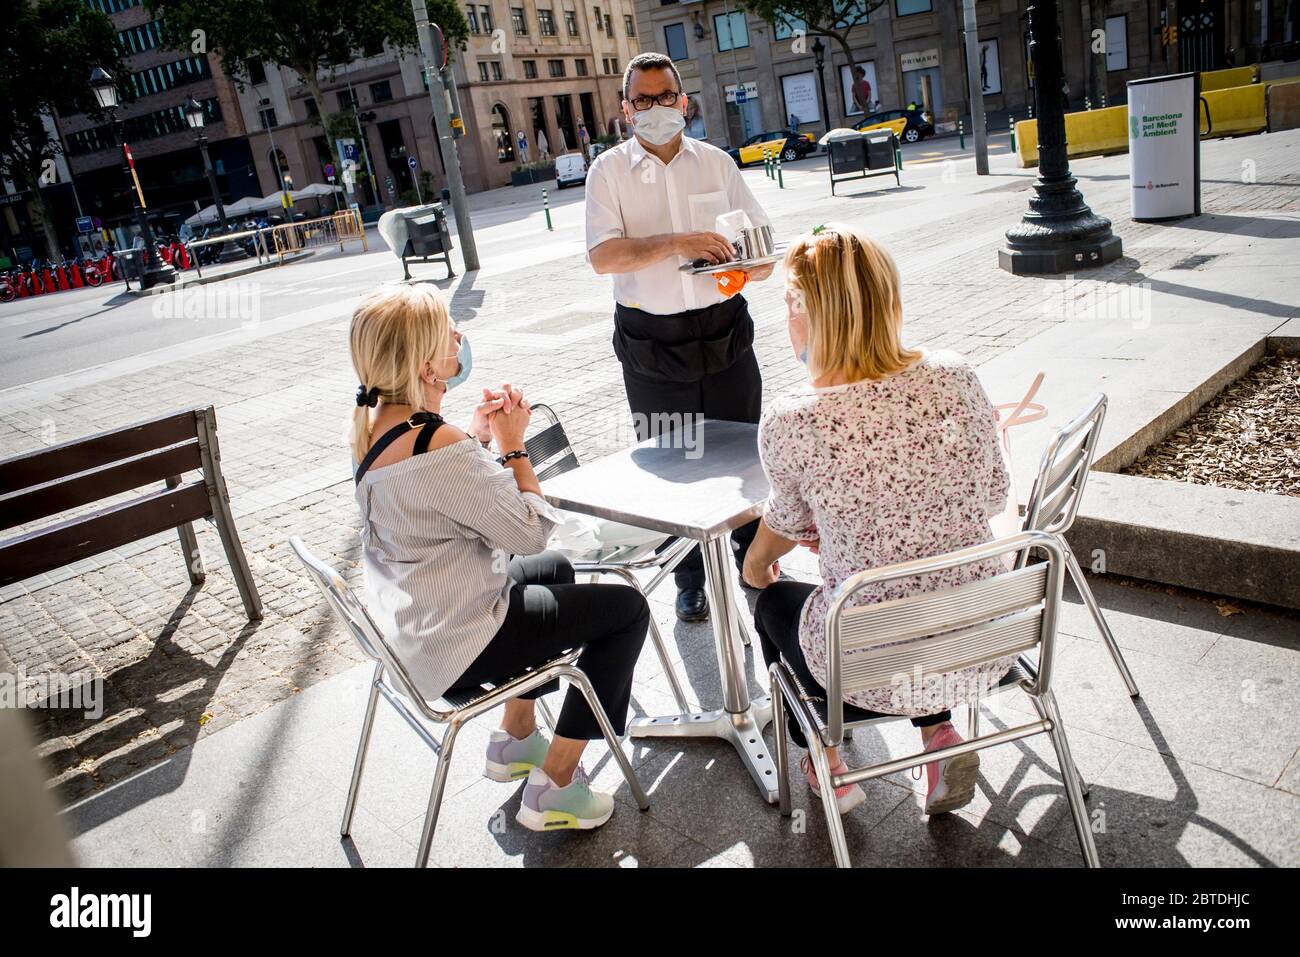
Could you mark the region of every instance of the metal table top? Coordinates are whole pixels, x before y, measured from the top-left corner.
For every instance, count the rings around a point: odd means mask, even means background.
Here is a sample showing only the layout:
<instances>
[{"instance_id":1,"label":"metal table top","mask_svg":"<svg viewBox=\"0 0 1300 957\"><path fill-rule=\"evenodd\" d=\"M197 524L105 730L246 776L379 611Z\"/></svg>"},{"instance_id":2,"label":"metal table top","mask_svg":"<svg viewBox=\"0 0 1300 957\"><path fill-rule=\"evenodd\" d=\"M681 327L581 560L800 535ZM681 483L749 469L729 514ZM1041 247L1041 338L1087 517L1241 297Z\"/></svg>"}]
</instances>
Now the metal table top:
<instances>
[{"instance_id":1,"label":"metal table top","mask_svg":"<svg viewBox=\"0 0 1300 957\"><path fill-rule=\"evenodd\" d=\"M710 541L760 516L770 489L758 459L757 425L705 419L697 428L641 443L545 481L544 496L556 507L700 541Z\"/></svg>"}]
</instances>

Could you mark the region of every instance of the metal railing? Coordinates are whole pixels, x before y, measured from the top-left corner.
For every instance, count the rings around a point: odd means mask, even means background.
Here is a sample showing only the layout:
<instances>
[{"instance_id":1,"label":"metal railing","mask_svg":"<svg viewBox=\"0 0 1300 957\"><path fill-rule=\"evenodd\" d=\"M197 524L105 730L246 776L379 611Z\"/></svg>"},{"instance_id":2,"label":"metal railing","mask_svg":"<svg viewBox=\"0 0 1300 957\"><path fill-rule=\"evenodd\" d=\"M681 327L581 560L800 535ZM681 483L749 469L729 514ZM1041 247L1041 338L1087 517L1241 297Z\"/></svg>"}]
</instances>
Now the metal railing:
<instances>
[{"instance_id":1,"label":"metal railing","mask_svg":"<svg viewBox=\"0 0 1300 957\"><path fill-rule=\"evenodd\" d=\"M363 244L363 250L368 251L368 241L359 211L348 209L320 218L278 225L271 228L272 243L275 253L283 263L285 254L328 245L337 245L342 252L347 241L358 240Z\"/></svg>"}]
</instances>

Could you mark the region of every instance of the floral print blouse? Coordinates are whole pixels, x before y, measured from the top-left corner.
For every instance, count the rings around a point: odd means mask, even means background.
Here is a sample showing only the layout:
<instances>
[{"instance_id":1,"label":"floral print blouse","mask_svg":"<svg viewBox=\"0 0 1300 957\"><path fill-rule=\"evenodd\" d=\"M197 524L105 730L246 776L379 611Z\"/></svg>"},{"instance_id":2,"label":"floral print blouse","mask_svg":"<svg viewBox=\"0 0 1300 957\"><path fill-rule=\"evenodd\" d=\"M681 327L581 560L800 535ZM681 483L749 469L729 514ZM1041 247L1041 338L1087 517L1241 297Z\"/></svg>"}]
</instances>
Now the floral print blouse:
<instances>
[{"instance_id":1,"label":"floral print blouse","mask_svg":"<svg viewBox=\"0 0 1300 957\"><path fill-rule=\"evenodd\" d=\"M812 674L826 686L825 616L839 583L860 571L939 554L991 540L989 518L1004 508L1010 482L997 440L995 412L973 369L961 356L949 351L926 351L916 364L888 378L820 388L809 386L773 401L764 413L759 432L760 453L771 488L764 519L774 533L793 540L819 539L821 583L802 607L799 642ZM877 712L915 716L936 713L968 699L972 688L988 689L1015 663L1010 657L947 675L925 675L916 690L910 677L891 686L845 695L847 702ZM853 604L894 599L914 593L948 588L998 573L1004 567L995 559L940 573L882 583L858 594Z\"/></svg>"}]
</instances>

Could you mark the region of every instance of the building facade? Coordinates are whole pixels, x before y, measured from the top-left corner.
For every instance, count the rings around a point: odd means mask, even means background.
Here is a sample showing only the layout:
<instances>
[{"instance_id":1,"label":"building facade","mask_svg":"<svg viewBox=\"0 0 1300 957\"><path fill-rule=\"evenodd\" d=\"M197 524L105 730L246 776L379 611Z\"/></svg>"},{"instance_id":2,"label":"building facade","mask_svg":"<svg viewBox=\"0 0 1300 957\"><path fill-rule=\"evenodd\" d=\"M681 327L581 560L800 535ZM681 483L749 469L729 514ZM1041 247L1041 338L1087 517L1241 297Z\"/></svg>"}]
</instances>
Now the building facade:
<instances>
[{"instance_id":1,"label":"building facade","mask_svg":"<svg viewBox=\"0 0 1300 957\"><path fill-rule=\"evenodd\" d=\"M686 93L693 100L691 128L696 135L720 146L733 146L762 133L792 126L807 133L850 124L864 115L852 96L852 65L861 65L871 86L871 109L899 109L913 102L930 110L940 123L969 114L962 0L866 0L864 21L848 31L854 64L836 41L823 38L823 67L819 74L812 36L805 35L797 22L777 27L743 10L735 0L635 0L642 49L668 53L679 65ZM1094 89L1111 105L1124 102L1127 80L1182 70L1209 70L1295 52L1296 27L1293 0L1061 0L1065 76L1072 107L1081 107ZM1027 55L1026 0L979 0L976 5L979 40L979 74L986 111L1026 115L1032 100L1033 79ZM1100 28L1104 57L1093 55L1094 30Z\"/></svg>"},{"instance_id":2,"label":"building facade","mask_svg":"<svg viewBox=\"0 0 1300 957\"><path fill-rule=\"evenodd\" d=\"M458 103L466 134L457 141L467 190L477 191L511 184L512 170L540 157L539 144L551 155L578 148L582 136L594 141L618 115L622 66L640 48L630 0L490 0L463 6L471 30L466 49L453 57ZM445 184L445 169L433 122L432 107L420 57L386 52L321 76L327 112L352 117L346 129L333 131L356 142L361 161L374 169L373 183L364 174L357 179L357 201L363 205L393 205L439 192ZM329 156L324 128L307 88L293 71L251 63L249 75L235 92L261 180L275 190L287 172L295 187L324 180Z\"/></svg>"}]
</instances>

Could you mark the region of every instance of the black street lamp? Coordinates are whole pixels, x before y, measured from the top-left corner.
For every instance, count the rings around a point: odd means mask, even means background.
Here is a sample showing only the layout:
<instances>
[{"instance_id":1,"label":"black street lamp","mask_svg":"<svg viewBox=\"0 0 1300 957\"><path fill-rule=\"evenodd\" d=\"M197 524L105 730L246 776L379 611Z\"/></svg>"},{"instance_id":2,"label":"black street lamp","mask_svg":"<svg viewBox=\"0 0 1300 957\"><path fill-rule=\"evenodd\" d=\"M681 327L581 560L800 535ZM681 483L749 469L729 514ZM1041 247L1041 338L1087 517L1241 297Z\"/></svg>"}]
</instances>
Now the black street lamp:
<instances>
[{"instance_id":1,"label":"black street lamp","mask_svg":"<svg viewBox=\"0 0 1300 957\"><path fill-rule=\"evenodd\" d=\"M132 198L133 210L144 246L145 264L140 282L142 288L146 289L158 284L176 282L176 272L174 267L163 262L158 255L153 235L141 199L132 159L123 140L117 117L118 97L114 78L99 66L92 71L89 82L99 107L108 112L116 146L122 157L124 173L128 181L128 189Z\"/></svg>"},{"instance_id":2,"label":"black street lamp","mask_svg":"<svg viewBox=\"0 0 1300 957\"><path fill-rule=\"evenodd\" d=\"M826 48L820 37L816 37L812 46L819 82L821 108L827 133L831 129L826 90L824 71L824 60Z\"/></svg>"},{"instance_id":3,"label":"black street lamp","mask_svg":"<svg viewBox=\"0 0 1300 957\"><path fill-rule=\"evenodd\" d=\"M1110 220L1095 214L1085 202L1070 171L1065 130L1061 44L1056 0L1032 0L1027 10L1029 50L1033 68L1035 107L1038 130L1039 174L1034 184L1035 193L1021 222L1006 232L1007 246L998 253L999 267L1015 274L1055 274L1103 265L1121 256L1122 240L1112 233Z\"/></svg>"},{"instance_id":4,"label":"black street lamp","mask_svg":"<svg viewBox=\"0 0 1300 957\"><path fill-rule=\"evenodd\" d=\"M190 128L196 131L197 139L219 222L221 234L226 235L230 231L215 173L210 157L207 140L204 130L206 119L206 112L203 106L191 96L184 108L185 116ZM226 262L247 258L247 252L242 247L227 240L220 245L218 252L219 261Z\"/></svg>"}]
</instances>

